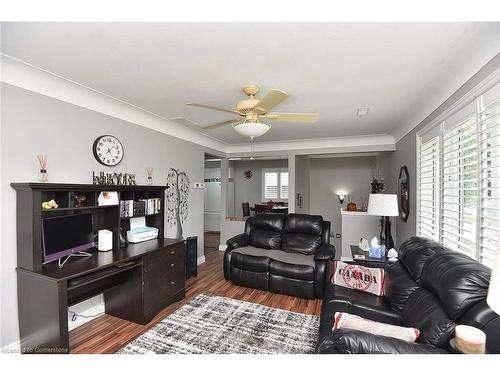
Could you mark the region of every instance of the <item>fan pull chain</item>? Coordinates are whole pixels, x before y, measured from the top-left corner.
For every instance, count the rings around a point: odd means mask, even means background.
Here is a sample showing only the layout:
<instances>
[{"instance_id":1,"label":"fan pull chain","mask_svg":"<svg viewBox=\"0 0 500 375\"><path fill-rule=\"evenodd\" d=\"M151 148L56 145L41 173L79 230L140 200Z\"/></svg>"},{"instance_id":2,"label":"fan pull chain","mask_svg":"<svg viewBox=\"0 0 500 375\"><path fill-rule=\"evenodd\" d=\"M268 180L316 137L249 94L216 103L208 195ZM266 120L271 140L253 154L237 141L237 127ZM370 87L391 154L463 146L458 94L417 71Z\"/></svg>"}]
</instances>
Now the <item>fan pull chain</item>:
<instances>
[{"instance_id":1,"label":"fan pull chain","mask_svg":"<svg viewBox=\"0 0 500 375\"><path fill-rule=\"evenodd\" d=\"M251 141L251 153L250 160L253 160L254 158L254 136L252 136L250 137Z\"/></svg>"}]
</instances>

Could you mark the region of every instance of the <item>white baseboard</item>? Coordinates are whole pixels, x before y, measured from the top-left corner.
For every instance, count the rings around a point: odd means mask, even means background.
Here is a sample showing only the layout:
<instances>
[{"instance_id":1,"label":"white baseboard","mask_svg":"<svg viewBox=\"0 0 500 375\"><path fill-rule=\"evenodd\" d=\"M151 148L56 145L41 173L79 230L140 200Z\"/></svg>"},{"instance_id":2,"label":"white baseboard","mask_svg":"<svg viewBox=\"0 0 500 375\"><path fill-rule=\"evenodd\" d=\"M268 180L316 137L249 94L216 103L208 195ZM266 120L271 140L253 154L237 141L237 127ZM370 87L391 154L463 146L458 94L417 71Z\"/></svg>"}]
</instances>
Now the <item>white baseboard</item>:
<instances>
[{"instance_id":1,"label":"white baseboard","mask_svg":"<svg viewBox=\"0 0 500 375\"><path fill-rule=\"evenodd\" d=\"M221 245L223 244L219 245L219 251L225 251L227 247L227 245Z\"/></svg>"},{"instance_id":2,"label":"white baseboard","mask_svg":"<svg viewBox=\"0 0 500 375\"><path fill-rule=\"evenodd\" d=\"M197 258L197 265L199 265L205 262L206 260L205 256L203 255Z\"/></svg>"},{"instance_id":3,"label":"white baseboard","mask_svg":"<svg viewBox=\"0 0 500 375\"><path fill-rule=\"evenodd\" d=\"M2 348L2 353L4 353L9 354L7 353L15 354L19 354L21 350L20 347L20 341L16 341Z\"/></svg>"}]
</instances>

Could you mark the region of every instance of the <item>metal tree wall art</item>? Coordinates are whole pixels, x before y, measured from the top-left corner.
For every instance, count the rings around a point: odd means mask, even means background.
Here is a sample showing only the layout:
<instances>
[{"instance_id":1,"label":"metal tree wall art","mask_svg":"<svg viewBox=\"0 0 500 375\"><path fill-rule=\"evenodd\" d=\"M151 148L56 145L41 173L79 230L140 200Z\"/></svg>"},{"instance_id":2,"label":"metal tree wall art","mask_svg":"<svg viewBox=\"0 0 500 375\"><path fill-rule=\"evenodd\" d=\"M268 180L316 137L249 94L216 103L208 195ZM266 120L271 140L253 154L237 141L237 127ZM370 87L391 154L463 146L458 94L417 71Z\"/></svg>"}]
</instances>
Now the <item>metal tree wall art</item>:
<instances>
[{"instance_id":1,"label":"metal tree wall art","mask_svg":"<svg viewBox=\"0 0 500 375\"><path fill-rule=\"evenodd\" d=\"M186 220L188 216L188 199L190 187L189 179L186 172L173 168L170 168L167 177L166 199L167 203L167 222L171 225L176 225L177 229L176 238L180 239L183 238L183 234L182 225Z\"/></svg>"}]
</instances>

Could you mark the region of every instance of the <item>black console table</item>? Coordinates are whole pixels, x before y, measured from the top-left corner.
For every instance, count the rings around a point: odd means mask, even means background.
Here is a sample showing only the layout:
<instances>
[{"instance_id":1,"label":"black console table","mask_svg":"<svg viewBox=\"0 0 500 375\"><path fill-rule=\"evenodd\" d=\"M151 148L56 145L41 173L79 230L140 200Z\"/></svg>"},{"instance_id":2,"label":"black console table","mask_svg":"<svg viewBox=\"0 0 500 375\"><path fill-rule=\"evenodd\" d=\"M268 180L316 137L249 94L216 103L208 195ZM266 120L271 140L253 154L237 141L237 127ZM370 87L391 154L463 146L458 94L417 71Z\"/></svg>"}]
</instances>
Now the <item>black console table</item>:
<instances>
[{"instance_id":1,"label":"black console table","mask_svg":"<svg viewBox=\"0 0 500 375\"><path fill-rule=\"evenodd\" d=\"M105 313L136 323L146 324L163 308L185 297L185 240L163 238L163 195L165 186L109 186L25 183L12 185L17 191L18 265L17 269L18 291L18 309L21 343L21 352L26 353L69 353L68 307L99 294L104 294ZM94 232L105 228L114 233L114 249L106 252L92 251L92 257L71 258L62 268L55 262L42 264L41 239L41 220L48 215L68 215L88 209L93 215ZM119 191L119 196L128 199L161 198L161 212L146 218L148 225L159 227L159 238L135 244L120 247L118 234L121 228L128 228L127 218L120 218L119 206L97 206L96 201L99 191ZM81 192L89 197L85 207L72 207L71 196L72 192ZM58 199L59 208L48 210L41 209L41 200Z\"/></svg>"}]
</instances>

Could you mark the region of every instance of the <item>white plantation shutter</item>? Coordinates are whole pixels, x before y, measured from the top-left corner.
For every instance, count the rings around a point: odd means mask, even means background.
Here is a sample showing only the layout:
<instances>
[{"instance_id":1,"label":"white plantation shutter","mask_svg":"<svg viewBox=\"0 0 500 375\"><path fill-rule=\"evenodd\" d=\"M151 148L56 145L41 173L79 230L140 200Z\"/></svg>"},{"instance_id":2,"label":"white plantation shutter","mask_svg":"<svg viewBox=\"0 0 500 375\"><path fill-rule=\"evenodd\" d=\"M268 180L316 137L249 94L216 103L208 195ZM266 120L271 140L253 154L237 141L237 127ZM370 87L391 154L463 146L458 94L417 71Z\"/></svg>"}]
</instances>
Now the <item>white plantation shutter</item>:
<instances>
[{"instance_id":1,"label":"white plantation shutter","mask_svg":"<svg viewBox=\"0 0 500 375\"><path fill-rule=\"evenodd\" d=\"M284 199L288 199L288 172L281 172L280 175L280 198Z\"/></svg>"},{"instance_id":2,"label":"white plantation shutter","mask_svg":"<svg viewBox=\"0 0 500 375\"><path fill-rule=\"evenodd\" d=\"M439 241L439 137L437 136L431 138L424 143L420 145L419 152L419 166L418 170L419 180L419 187L418 185L419 196L417 201L419 214L417 225L417 231L418 235L427 237Z\"/></svg>"},{"instance_id":3,"label":"white plantation shutter","mask_svg":"<svg viewBox=\"0 0 500 375\"><path fill-rule=\"evenodd\" d=\"M480 192L480 222L478 228L480 235L479 239L480 243L479 260L486 265L493 268L500 238L500 133L500 85L497 85L495 89L486 94L481 98L480 109L481 111L478 116L480 136L479 135L480 147Z\"/></svg>"},{"instance_id":4,"label":"white plantation shutter","mask_svg":"<svg viewBox=\"0 0 500 375\"><path fill-rule=\"evenodd\" d=\"M467 254L475 258L477 249L476 242L477 215L478 205L478 149L476 112L466 113L474 106L468 106L465 110L453 118L444 121L442 136L442 163L441 174L442 178L441 185L441 241L444 245Z\"/></svg>"},{"instance_id":5,"label":"white plantation shutter","mask_svg":"<svg viewBox=\"0 0 500 375\"><path fill-rule=\"evenodd\" d=\"M419 136L417 180L417 234L439 241L446 246L464 253L478 260L489 267L493 267L500 237L500 85L498 84L458 112L449 117L424 134Z\"/></svg>"},{"instance_id":6,"label":"white plantation shutter","mask_svg":"<svg viewBox=\"0 0 500 375\"><path fill-rule=\"evenodd\" d=\"M278 197L278 172L265 172L264 175L264 198L269 199L277 199Z\"/></svg>"}]
</instances>

